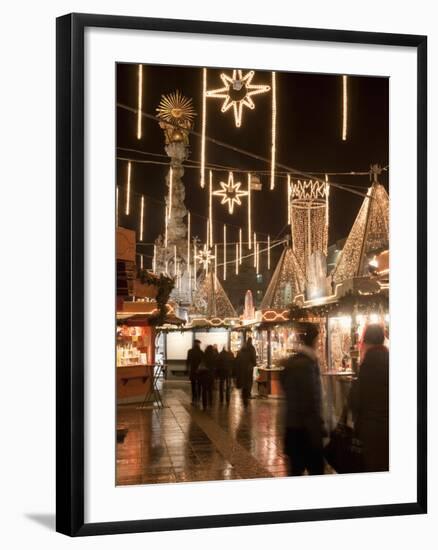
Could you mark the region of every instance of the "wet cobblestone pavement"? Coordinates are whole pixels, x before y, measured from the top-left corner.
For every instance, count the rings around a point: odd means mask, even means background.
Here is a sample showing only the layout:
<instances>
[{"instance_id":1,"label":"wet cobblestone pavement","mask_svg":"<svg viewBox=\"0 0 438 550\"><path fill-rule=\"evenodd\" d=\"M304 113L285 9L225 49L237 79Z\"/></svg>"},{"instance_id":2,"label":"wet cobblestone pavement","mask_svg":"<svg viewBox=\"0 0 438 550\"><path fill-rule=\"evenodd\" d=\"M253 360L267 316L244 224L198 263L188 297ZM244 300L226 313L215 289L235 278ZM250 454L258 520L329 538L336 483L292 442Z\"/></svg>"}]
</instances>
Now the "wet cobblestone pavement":
<instances>
[{"instance_id":1,"label":"wet cobblestone pavement","mask_svg":"<svg viewBox=\"0 0 438 550\"><path fill-rule=\"evenodd\" d=\"M283 401L274 399L252 399L247 408L243 407L239 393L235 388L232 392L230 404L220 404L216 393L212 408L205 411L199 406L193 406L190 402L190 383L185 381L165 381L162 395L167 407L139 409L137 405L119 405L117 427L127 430L125 440L117 444L117 485L262 478L287 476L286 459L282 451L282 415Z\"/></svg>"}]
</instances>

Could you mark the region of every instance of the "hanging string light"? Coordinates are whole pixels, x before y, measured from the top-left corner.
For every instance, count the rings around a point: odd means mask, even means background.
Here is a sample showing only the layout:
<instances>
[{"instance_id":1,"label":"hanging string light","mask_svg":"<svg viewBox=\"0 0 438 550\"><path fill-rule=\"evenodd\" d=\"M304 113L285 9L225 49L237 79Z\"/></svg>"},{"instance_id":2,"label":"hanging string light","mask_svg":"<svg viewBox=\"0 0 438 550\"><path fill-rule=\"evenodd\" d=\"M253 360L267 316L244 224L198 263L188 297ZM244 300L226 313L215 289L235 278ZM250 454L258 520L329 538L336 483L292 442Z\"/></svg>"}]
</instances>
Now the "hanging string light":
<instances>
[{"instance_id":1,"label":"hanging string light","mask_svg":"<svg viewBox=\"0 0 438 550\"><path fill-rule=\"evenodd\" d=\"M348 117L348 84L347 75L342 75L342 103L343 107L342 130L342 141L346 141L347 137Z\"/></svg>"},{"instance_id":2,"label":"hanging string light","mask_svg":"<svg viewBox=\"0 0 438 550\"><path fill-rule=\"evenodd\" d=\"M255 232L254 233L253 238L254 256L254 267L256 267L257 263L256 264L256 259L257 253L256 255L257 247L257 236Z\"/></svg>"},{"instance_id":3,"label":"hanging string light","mask_svg":"<svg viewBox=\"0 0 438 550\"><path fill-rule=\"evenodd\" d=\"M239 264L242 264L242 228L239 228Z\"/></svg>"},{"instance_id":4,"label":"hanging string light","mask_svg":"<svg viewBox=\"0 0 438 550\"><path fill-rule=\"evenodd\" d=\"M200 178L200 184L203 189L205 185L205 149L206 119L206 102L207 80L207 69L203 67L202 100L202 110L201 143L201 155Z\"/></svg>"},{"instance_id":5,"label":"hanging string light","mask_svg":"<svg viewBox=\"0 0 438 550\"><path fill-rule=\"evenodd\" d=\"M174 246L174 275L176 278L177 274L177 248L175 244Z\"/></svg>"},{"instance_id":6,"label":"hanging string light","mask_svg":"<svg viewBox=\"0 0 438 550\"><path fill-rule=\"evenodd\" d=\"M194 239L193 246L193 264L194 268L193 271L194 287L196 290L197 286L197 249L196 242Z\"/></svg>"},{"instance_id":7,"label":"hanging string light","mask_svg":"<svg viewBox=\"0 0 438 550\"><path fill-rule=\"evenodd\" d=\"M288 221L288 225L291 225L291 181L289 173L287 176L287 201Z\"/></svg>"},{"instance_id":8,"label":"hanging string light","mask_svg":"<svg viewBox=\"0 0 438 550\"><path fill-rule=\"evenodd\" d=\"M119 186L116 186L116 227L120 226L119 225Z\"/></svg>"},{"instance_id":9,"label":"hanging string light","mask_svg":"<svg viewBox=\"0 0 438 550\"><path fill-rule=\"evenodd\" d=\"M213 224L212 203L212 192L213 194L212 188L213 184L212 179L212 172L210 169L209 174L209 228L210 226L209 233L209 241L206 242L208 243L211 248L213 245Z\"/></svg>"},{"instance_id":10,"label":"hanging string light","mask_svg":"<svg viewBox=\"0 0 438 550\"><path fill-rule=\"evenodd\" d=\"M190 257L191 247L190 243L191 239L191 215L189 211L188 213L188 218L187 223L188 227L187 234L187 263L188 279L189 293L191 290L191 261Z\"/></svg>"},{"instance_id":11,"label":"hanging string light","mask_svg":"<svg viewBox=\"0 0 438 550\"><path fill-rule=\"evenodd\" d=\"M326 188L326 194L327 198L326 205L326 224L327 232L328 234L329 220L329 201L330 185L328 179L328 174L325 174Z\"/></svg>"},{"instance_id":12,"label":"hanging string light","mask_svg":"<svg viewBox=\"0 0 438 550\"><path fill-rule=\"evenodd\" d=\"M170 167L169 176L169 201L168 216L169 220L171 219L172 211L172 205L173 185L173 169L174 168Z\"/></svg>"},{"instance_id":13,"label":"hanging string light","mask_svg":"<svg viewBox=\"0 0 438 550\"><path fill-rule=\"evenodd\" d=\"M227 239L226 230L226 226L224 223L223 230L223 279L225 282L227 273L226 269L227 263Z\"/></svg>"},{"instance_id":14,"label":"hanging string light","mask_svg":"<svg viewBox=\"0 0 438 550\"><path fill-rule=\"evenodd\" d=\"M256 250L256 272L258 275L259 271L260 251L260 243L257 243Z\"/></svg>"},{"instance_id":15,"label":"hanging string light","mask_svg":"<svg viewBox=\"0 0 438 550\"><path fill-rule=\"evenodd\" d=\"M270 235L268 235L268 242L267 259L267 266L268 270L270 270L271 264L271 242Z\"/></svg>"},{"instance_id":16,"label":"hanging string light","mask_svg":"<svg viewBox=\"0 0 438 550\"><path fill-rule=\"evenodd\" d=\"M235 274L238 275L239 273L239 252L238 243L235 243Z\"/></svg>"},{"instance_id":17,"label":"hanging string light","mask_svg":"<svg viewBox=\"0 0 438 550\"><path fill-rule=\"evenodd\" d=\"M143 270L143 254L140 254L140 269Z\"/></svg>"},{"instance_id":18,"label":"hanging string light","mask_svg":"<svg viewBox=\"0 0 438 550\"><path fill-rule=\"evenodd\" d=\"M165 236L164 243L166 250L168 246L168 212L167 205L165 205Z\"/></svg>"},{"instance_id":19,"label":"hanging string light","mask_svg":"<svg viewBox=\"0 0 438 550\"><path fill-rule=\"evenodd\" d=\"M130 205L131 185L131 162L128 162L127 171L126 195L125 215L129 215L130 211Z\"/></svg>"},{"instance_id":20,"label":"hanging string light","mask_svg":"<svg viewBox=\"0 0 438 550\"><path fill-rule=\"evenodd\" d=\"M139 239L141 241L143 241L144 225L144 195L142 195L141 198L140 217L140 229L139 234L140 232Z\"/></svg>"},{"instance_id":21,"label":"hanging string light","mask_svg":"<svg viewBox=\"0 0 438 550\"><path fill-rule=\"evenodd\" d=\"M271 173L270 190L274 189L275 183L275 174L276 152L276 124L277 118L276 95L276 73L272 71L272 120L271 143Z\"/></svg>"},{"instance_id":22,"label":"hanging string light","mask_svg":"<svg viewBox=\"0 0 438 550\"><path fill-rule=\"evenodd\" d=\"M251 218L251 175L252 174L248 173L248 247L250 251L252 245L251 241L252 237Z\"/></svg>"},{"instance_id":23,"label":"hanging string light","mask_svg":"<svg viewBox=\"0 0 438 550\"><path fill-rule=\"evenodd\" d=\"M217 244L215 244L214 249L215 256L214 257L214 289L216 292L217 282Z\"/></svg>"},{"instance_id":24,"label":"hanging string light","mask_svg":"<svg viewBox=\"0 0 438 550\"><path fill-rule=\"evenodd\" d=\"M138 101L137 124L137 139L140 140L142 136L142 107L143 75L143 66L139 63L138 70Z\"/></svg>"}]
</instances>

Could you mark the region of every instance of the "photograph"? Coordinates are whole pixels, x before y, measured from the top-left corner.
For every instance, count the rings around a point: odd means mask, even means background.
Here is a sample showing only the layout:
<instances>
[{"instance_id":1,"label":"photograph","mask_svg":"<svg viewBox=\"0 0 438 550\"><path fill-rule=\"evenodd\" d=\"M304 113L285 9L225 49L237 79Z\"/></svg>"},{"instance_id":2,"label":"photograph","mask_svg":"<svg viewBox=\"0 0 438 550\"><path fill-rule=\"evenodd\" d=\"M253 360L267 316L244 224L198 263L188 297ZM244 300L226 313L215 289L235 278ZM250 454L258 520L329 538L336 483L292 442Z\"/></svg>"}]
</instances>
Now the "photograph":
<instances>
[{"instance_id":1,"label":"photograph","mask_svg":"<svg viewBox=\"0 0 438 550\"><path fill-rule=\"evenodd\" d=\"M271 71L246 68L147 64L115 63L115 145L116 181L105 182L114 189L116 289L114 329L114 378L116 386L115 486L248 480L308 475L352 475L391 471L389 448L390 249L389 244L390 176L389 153L389 78L384 76Z\"/></svg>"}]
</instances>

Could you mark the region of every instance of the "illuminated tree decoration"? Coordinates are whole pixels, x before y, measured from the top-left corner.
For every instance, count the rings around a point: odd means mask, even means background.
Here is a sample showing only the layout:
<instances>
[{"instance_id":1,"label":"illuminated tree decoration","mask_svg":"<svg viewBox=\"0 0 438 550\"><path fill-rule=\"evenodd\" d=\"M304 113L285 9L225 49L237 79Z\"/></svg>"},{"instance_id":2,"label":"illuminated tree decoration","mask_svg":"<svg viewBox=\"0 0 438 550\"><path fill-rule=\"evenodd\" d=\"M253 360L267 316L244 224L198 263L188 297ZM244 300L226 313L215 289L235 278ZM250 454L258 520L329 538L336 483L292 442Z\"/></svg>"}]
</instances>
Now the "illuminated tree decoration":
<instances>
[{"instance_id":1,"label":"illuminated tree decoration","mask_svg":"<svg viewBox=\"0 0 438 550\"><path fill-rule=\"evenodd\" d=\"M229 172L228 179L228 183L220 181L221 189L213 192L213 195L222 197L221 205L228 203L229 214L233 214L234 210L234 204L241 205L241 196L248 196L248 191L241 190L241 182L234 182L234 176L232 172Z\"/></svg>"},{"instance_id":2,"label":"illuminated tree decoration","mask_svg":"<svg viewBox=\"0 0 438 550\"><path fill-rule=\"evenodd\" d=\"M209 266L215 258L215 255L211 253L210 249L208 248L206 244L205 244L202 250L201 250L197 253L196 258L198 261L207 272L209 267Z\"/></svg>"},{"instance_id":3,"label":"illuminated tree decoration","mask_svg":"<svg viewBox=\"0 0 438 550\"><path fill-rule=\"evenodd\" d=\"M253 110L255 106L251 96L267 92L271 89L269 85L256 85L252 83L254 75L254 71L250 71L243 75L243 71L234 69L231 76L222 73L220 77L224 85L222 88L211 90L206 92L206 97L225 99L220 110L224 113L232 108L234 113L235 123L236 127L240 127L242 122L242 117L243 107L245 106Z\"/></svg>"}]
</instances>

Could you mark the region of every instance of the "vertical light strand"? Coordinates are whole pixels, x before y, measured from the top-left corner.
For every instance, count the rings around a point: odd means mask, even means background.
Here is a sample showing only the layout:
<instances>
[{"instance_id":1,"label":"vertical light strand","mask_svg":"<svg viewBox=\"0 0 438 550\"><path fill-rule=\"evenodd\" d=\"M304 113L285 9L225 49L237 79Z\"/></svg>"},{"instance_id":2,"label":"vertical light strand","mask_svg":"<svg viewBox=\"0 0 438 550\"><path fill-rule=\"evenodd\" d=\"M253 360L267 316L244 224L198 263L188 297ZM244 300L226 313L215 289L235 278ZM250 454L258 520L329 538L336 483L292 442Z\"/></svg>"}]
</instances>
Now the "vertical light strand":
<instances>
[{"instance_id":1,"label":"vertical light strand","mask_svg":"<svg viewBox=\"0 0 438 550\"><path fill-rule=\"evenodd\" d=\"M235 274L238 275L239 273L239 249L237 241L235 244Z\"/></svg>"},{"instance_id":2,"label":"vertical light strand","mask_svg":"<svg viewBox=\"0 0 438 550\"><path fill-rule=\"evenodd\" d=\"M258 241L256 248L256 271L257 275L259 273L260 259L260 244Z\"/></svg>"},{"instance_id":3,"label":"vertical light strand","mask_svg":"<svg viewBox=\"0 0 438 550\"><path fill-rule=\"evenodd\" d=\"M201 156L200 179L200 184L203 189L205 185L205 149L206 119L207 114L206 111L206 104L207 82L207 69L203 67L202 90L202 110L201 143Z\"/></svg>"},{"instance_id":4,"label":"vertical light strand","mask_svg":"<svg viewBox=\"0 0 438 550\"><path fill-rule=\"evenodd\" d=\"M242 228L239 228L239 263L241 266L242 262Z\"/></svg>"},{"instance_id":5,"label":"vertical light strand","mask_svg":"<svg viewBox=\"0 0 438 550\"><path fill-rule=\"evenodd\" d=\"M116 186L116 227L120 226L119 225L119 186Z\"/></svg>"},{"instance_id":6,"label":"vertical light strand","mask_svg":"<svg viewBox=\"0 0 438 550\"><path fill-rule=\"evenodd\" d=\"M212 194L213 190L212 189L213 185L212 176L212 172L210 169L209 174L209 246L212 247L213 245L213 222L212 203Z\"/></svg>"},{"instance_id":7,"label":"vertical light strand","mask_svg":"<svg viewBox=\"0 0 438 550\"><path fill-rule=\"evenodd\" d=\"M168 212L167 205L165 205L165 234L164 243L166 250L168 246Z\"/></svg>"},{"instance_id":8,"label":"vertical light strand","mask_svg":"<svg viewBox=\"0 0 438 550\"><path fill-rule=\"evenodd\" d=\"M154 243L153 250L153 258L152 269L153 273L156 273L156 246Z\"/></svg>"},{"instance_id":9,"label":"vertical light strand","mask_svg":"<svg viewBox=\"0 0 438 550\"><path fill-rule=\"evenodd\" d=\"M214 260L214 289L216 292L217 282L217 246L215 243L214 249L215 253Z\"/></svg>"},{"instance_id":10,"label":"vertical light strand","mask_svg":"<svg viewBox=\"0 0 438 550\"><path fill-rule=\"evenodd\" d=\"M127 171L126 193L125 215L129 215L130 211L130 205L131 185L131 162L128 162Z\"/></svg>"},{"instance_id":11,"label":"vertical light strand","mask_svg":"<svg viewBox=\"0 0 438 550\"><path fill-rule=\"evenodd\" d=\"M329 223L329 201L330 185L328 180L328 176L329 175L325 174L326 188L326 226L328 229Z\"/></svg>"},{"instance_id":12,"label":"vertical light strand","mask_svg":"<svg viewBox=\"0 0 438 550\"><path fill-rule=\"evenodd\" d=\"M165 273L168 274L168 261L166 258L165 265Z\"/></svg>"},{"instance_id":13,"label":"vertical light strand","mask_svg":"<svg viewBox=\"0 0 438 550\"><path fill-rule=\"evenodd\" d=\"M251 220L252 213L251 212L252 205L251 204L251 175L252 174L248 173L248 249L251 250L252 233Z\"/></svg>"},{"instance_id":14,"label":"vertical light strand","mask_svg":"<svg viewBox=\"0 0 438 550\"><path fill-rule=\"evenodd\" d=\"M140 217L140 221L139 240L142 241L143 241L144 229L144 196L143 194L141 198Z\"/></svg>"},{"instance_id":15,"label":"vertical light strand","mask_svg":"<svg viewBox=\"0 0 438 550\"><path fill-rule=\"evenodd\" d=\"M142 98L143 92L143 65L139 64L138 69L138 100L137 123L137 138L139 141L142 137L142 106L143 96Z\"/></svg>"},{"instance_id":16,"label":"vertical light strand","mask_svg":"<svg viewBox=\"0 0 438 550\"><path fill-rule=\"evenodd\" d=\"M174 246L174 275L176 278L177 274L177 248L175 244Z\"/></svg>"},{"instance_id":17,"label":"vertical light strand","mask_svg":"<svg viewBox=\"0 0 438 550\"><path fill-rule=\"evenodd\" d=\"M287 203L288 221L288 225L291 225L291 183L290 174L288 174L287 177Z\"/></svg>"},{"instance_id":18,"label":"vertical light strand","mask_svg":"<svg viewBox=\"0 0 438 550\"><path fill-rule=\"evenodd\" d=\"M348 84L347 75L342 75L342 106L343 110L342 125L342 141L346 141L347 137L348 119Z\"/></svg>"},{"instance_id":19,"label":"vertical light strand","mask_svg":"<svg viewBox=\"0 0 438 550\"><path fill-rule=\"evenodd\" d=\"M276 94L276 73L272 71L272 89L271 87L272 95L272 121L271 144L271 173L270 190L274 189L275 185L275 174L276 152L276 127L277 117Z\"/></svg>"},{"instance_id":20,"label":"vertical light strand","mask_svg":"<svg viewBox=\"0 0 438 550\"><path fill-rule=\"evenodd\" d=\"M140 254L140 269L143 270L143 254Z\"/></svg>"},{"instance_id":21,"label":"vertical light strand","mask_svg":"<svg viewBox=\"0 0 438 550\"><path fill-rule=\"evenodd\" d=\"M210 226L209 219L207 219L206 224L206 245L207 249L209 247L210 237Z\"/></svg>"},{"instance_id":22,"label":"vertical light strand","mask_svg":"<svg viewBox=\"0 0 438 550\"><path fill-rule=\"evenodd\" d=\"M197 249L196 242L194 239L193 248L193 259L194 269L193 273L194 285L195 290L197 287Z\"/></svg>"},{"instance_id":23,"label":"vertical light strand","mask_svg":"<svg viewBox=\"0 0 438 550\"><path fill-rule=\"evenodd\" d=\"M187 264L188 278L188 282L189 292L191 292L191 260L190 256L191 252L191 215L189 211L188 213L187 224L188 225L187 236Z\"/></svg>"},{"instance_id":24,"label":"vertical light strand","mask_svg":"<svg viewBox=\"0 0 438 550\"><path fill-rule=\"evenodd\" d=\"M223 230L223 278L224 282L226 280L227 272L227 241L226 226L224 223Z\"/></svg>"},{"instance_id":25,"label":"vertical light strand","mask_svg":"<svg viewBox=\"0 0 438 550\"><path fill-rule=\"evenodd\" d=\"M174 168L170 167L169 176L169 195L168 206L169 204L168 211L168 216L169 220L171 219L172 211L172 205L173 185L173 169Z\"/></svg>"},{"instance_id":26,"label":"vertical light strand","mask_svg":"<svg viewBox=\"0 0 438 550\"><path fill-rule=\"evenodd\" d=\"M253 239L254 257L254 267L256 267L256 259L257 241L257 236L255 232L254 231Z\"/></svg>"},{"instance_id":27,"label":"vertical light strand","mask_svg":"<svg viewBox=\"0 0 438 550\"><path fill-rule=\"evenodd\" d=\"M269 271L271 267L271 242L270 235L268 235L268 242L267 259L267 267Z\"/></svg>"}]
</instances>

